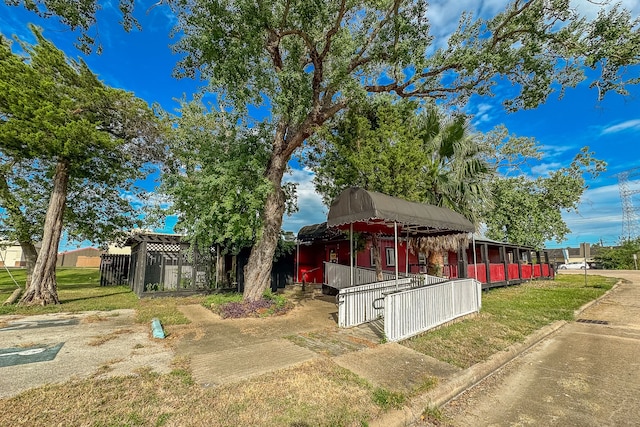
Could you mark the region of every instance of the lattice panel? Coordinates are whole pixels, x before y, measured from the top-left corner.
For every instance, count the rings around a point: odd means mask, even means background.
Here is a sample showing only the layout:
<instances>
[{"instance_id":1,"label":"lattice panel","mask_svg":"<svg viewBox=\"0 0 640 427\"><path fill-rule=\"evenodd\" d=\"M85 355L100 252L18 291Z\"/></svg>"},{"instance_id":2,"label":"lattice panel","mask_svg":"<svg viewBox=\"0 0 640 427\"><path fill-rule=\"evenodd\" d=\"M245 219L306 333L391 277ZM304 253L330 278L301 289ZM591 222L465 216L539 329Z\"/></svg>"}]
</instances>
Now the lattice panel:
<instances>
[{"instance_id":1,"label":"lattice panel","mask_svg":"<svg viewBox=\"0 0 640 427\"><path fill-rule=\"evenodd\" d=\"M174 244L154 243L147 243L147 251L150 252L180 252L181 246L180 248L180 244Z\"/></svg>"}]
</instances>

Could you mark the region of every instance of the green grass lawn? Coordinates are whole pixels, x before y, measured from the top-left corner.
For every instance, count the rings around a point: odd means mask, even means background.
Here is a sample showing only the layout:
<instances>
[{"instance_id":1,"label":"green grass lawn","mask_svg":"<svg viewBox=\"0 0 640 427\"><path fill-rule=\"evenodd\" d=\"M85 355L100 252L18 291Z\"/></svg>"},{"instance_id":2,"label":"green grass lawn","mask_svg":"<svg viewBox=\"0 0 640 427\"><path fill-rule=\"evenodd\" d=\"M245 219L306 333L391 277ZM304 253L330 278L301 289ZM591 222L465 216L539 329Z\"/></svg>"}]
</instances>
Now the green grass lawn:
<instances>
[{"instance_id":1,"label":"green grass lawn","mask_svg":"<svg viewBox=\"0 0 640 427\"><path fill-rule=\"evenodd\" d=\"M28 315L59 312L102 311L108 311L118 309L137 309L137 321L143 323L150 322L152 318L158 317L164 325L189 323L187 319L178 311L177 306L182 304L201 303L204 297L200 296L181 298L158 298L140 299L126 286L100 286L100 273L98 268L58 268L56 274L58 286L58 294L61 304L44 306L22 306L18 305L0 306L0 314L17 314ZM26 273L24 269L12 269L8 272L3 268L0 272L0 302L4 302L16 288L14 280L24 289Z\"/></svg>"},{"instance_id":2,"label":"green grass lawn","mask_svg":"<svg viewBox=\"0 0 640 427\"><path fill-rule=\"evenodd\" d=\"M558 275L554 281L536 281L509 287L495 288L482 293L482 310L477 316L422 335L405 341L405 345L418 351L462 368L466 368L476 363L486 360L495 353L523 340L535 330L559 320L573 320L574 310L602 295L616 283L617 279L598 276L589 276L586 285L584 277L579 275Z\"/></svg>"}]
</instances>

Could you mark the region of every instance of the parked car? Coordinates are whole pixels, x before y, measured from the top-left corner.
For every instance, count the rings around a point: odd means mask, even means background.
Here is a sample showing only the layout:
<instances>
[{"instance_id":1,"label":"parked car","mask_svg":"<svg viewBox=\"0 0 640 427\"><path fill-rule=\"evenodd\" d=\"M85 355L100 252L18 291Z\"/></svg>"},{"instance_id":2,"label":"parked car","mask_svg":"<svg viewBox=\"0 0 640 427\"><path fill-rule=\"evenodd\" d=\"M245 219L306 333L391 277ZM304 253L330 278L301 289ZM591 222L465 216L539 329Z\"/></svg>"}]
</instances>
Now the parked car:
<instances>
[{"instance_id":1,"label":"parked car","mask_svg":"<svg viewBox=\"0 0 640 427\"><path fill-rule=\"evenodd\" d=\"M571 270L580 269L588 269L590 268L588 264L583 261L581 262L573 262L562 264L558 266L558 269L573 269Z\"/></svg>"}]
</instances>

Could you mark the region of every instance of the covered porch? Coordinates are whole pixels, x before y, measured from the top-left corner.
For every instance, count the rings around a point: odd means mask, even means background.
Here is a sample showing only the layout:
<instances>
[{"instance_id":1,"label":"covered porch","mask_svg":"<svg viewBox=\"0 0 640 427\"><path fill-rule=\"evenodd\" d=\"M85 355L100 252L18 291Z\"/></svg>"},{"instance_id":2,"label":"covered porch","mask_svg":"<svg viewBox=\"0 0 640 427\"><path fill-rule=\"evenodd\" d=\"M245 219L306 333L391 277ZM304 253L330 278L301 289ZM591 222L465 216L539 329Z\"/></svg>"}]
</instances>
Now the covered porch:
<instances>
[{"instance_id":1,"label":"covered porch","mask_svg":"<svg viewBox=\"0 0 640 427\"><path fill-rule=\"evenodd\" d=\"M340 327L349 327L383 318L385 335L391 342L403 339L465 315L479 311L481 303L481 284L472 278L452 281L428 275L409 273L409 246L412 239L421 239L420 244L430 243L440 249L455 249L466 244L474 229L473 224L461 215L448 209L424 204L409 202L382 194L357 188L348 188L332 203L327 220L327 229L348 230L349 242L349 276L347 281L342 271L340 283L332 277L331 282L338 291L338 322ZM388 258L393 260L394 272L388 272L381 282L377 277L372 283L361 283L371 280L371 276L355 266L354 233L363 233L379 236L393 236L393 251ZM406 243L405 271L401 274L399 244L403 235ZM332 262L325 264L326 275L338 277L340 268Z\"/></svg>"}]
</instances>

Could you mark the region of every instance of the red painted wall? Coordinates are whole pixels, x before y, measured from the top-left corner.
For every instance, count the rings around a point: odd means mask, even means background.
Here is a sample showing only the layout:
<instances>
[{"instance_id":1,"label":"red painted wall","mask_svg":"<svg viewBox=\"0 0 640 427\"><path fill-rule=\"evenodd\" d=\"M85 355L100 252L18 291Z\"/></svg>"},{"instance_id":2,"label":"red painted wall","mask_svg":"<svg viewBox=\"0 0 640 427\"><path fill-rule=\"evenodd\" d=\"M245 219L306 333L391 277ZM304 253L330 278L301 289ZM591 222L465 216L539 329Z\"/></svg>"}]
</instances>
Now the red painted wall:
<instances>
[{"instance_id":1,"label":"red painted wall","mask_svg":"<svg viewBox=\"0 0 640 427\"><path fill-rule=\"evenodd\" d=\"M321 242L299 246L299 261L297 281L303 280L308 283L324 283L324 276L323 262L334 262L344 265L350 265L349 254L349 240L326 243ZM554 272L547 264L541 265L522 264L522 278L519 274L518 264L514 262L507 265L508 276L505 272L504 264L500 259L500 251L498 247L489 246L488 251L490 279L492 283L521 279L528 280L532 277L553 277ZM394 239L380 239L380 247L383 270L392 272L396 270L392 262L393 254L388 261L386 254L388 249L393 253ZM458 257L456 252L450 252L445 256L444 277L455 278L461 277L458 270ZM358 252L356 265L360 267L374 268L371 257L371 243L367 242L364 250ZM479 245L476 249L477 269L477 279L483 283L487 283L485 260L482 259L482 252ZM408 251L409 273L426 273L426 265L419 265L419 255ZM397 259L399 272L405 272L407 264L406 242L400 241L398 249ZM467 249L468 263L467 277L474 277L476 273L473 264L473 253L472 249ZM510 252L515 261L515 255L512 250L507 249L507 256Z\"/></svg>"}]
</instances>

